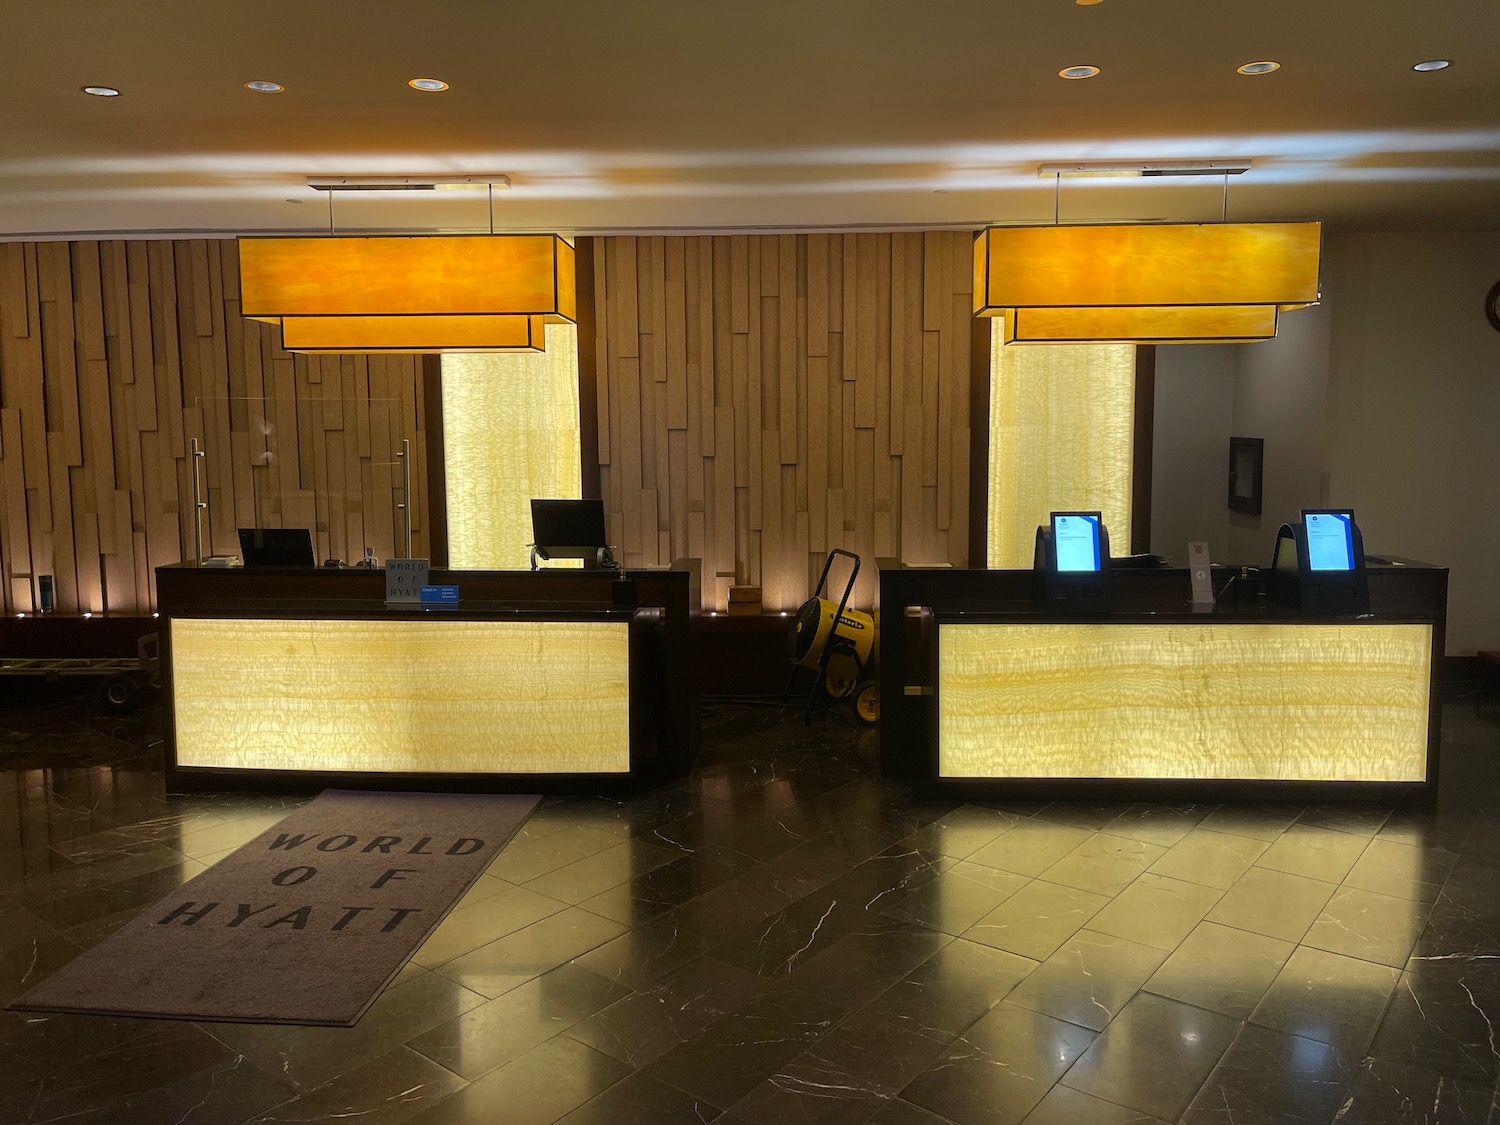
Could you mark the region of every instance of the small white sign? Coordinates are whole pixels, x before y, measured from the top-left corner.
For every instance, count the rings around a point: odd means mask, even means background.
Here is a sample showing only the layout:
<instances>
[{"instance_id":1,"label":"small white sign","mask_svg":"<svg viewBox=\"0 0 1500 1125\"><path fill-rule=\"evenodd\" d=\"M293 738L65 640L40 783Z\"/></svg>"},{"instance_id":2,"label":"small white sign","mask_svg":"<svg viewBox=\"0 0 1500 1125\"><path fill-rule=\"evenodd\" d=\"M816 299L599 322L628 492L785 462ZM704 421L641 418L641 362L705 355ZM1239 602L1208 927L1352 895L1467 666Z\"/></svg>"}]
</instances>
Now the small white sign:
<instances>
[{"instance_id":1,"label":"small white sign","mask_svg":"<svg viewBox=\"0 0 1500 1125\"><path fill-rule=\"evenodd\" d=\"M426 558L418 559L388 559L385 564L386 582L386 603L420 603L421 588L429 583L429 563Z\"/></svg>"},{"instance_id":2,"label":"small white sign","mask_svg":"<svg viewBox=\"0 0 1500 1125\"><path fill-rule=\"evenodd\" d=\"M1196 606L1212 606L1214 602L1211 578L1211 566L1208 542L1190 541L1188 545L1192 592L1192 604Z\"/></svg>"}]
</instances>

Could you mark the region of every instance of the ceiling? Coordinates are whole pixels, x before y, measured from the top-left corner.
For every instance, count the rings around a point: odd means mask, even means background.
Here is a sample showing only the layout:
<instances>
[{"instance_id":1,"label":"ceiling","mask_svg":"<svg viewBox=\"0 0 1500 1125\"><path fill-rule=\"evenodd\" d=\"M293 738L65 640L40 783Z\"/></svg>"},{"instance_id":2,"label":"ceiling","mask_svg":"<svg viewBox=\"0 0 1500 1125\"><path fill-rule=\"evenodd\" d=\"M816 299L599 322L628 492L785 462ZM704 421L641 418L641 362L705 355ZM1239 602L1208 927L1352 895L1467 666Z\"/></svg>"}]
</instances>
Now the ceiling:
<instances>
[{"instance_id":1,"label":"ceiling","mask_svg":"<svg viewBox=\"0 0 1500 1125\"><path fill-rule=\"evenodd\" d=\"M456 0L18 0L6 8L0 67L0 238L149 233L327 231L330 198L305 186L307 175L506 173L514 187L494 195L495 229L591 231L976 226L983 223L1220 218L1226 201L1221 180L1064 181L1060 194L1036 170L1045 161L1251 157L1254 167L1228 184L1230 219L1325 219L1334 229L1405 230L1500 228L1500 5L1493 0L1108 0L1086 7L1067 0L757 0L745 3ZM332 218L338 230L488 229L485 192L339 193ZM1235 66L1264 58L1282 62L1279 73L1244 78ZM452 89L430 95L406 87L410 77L441 77ZM1067 82L1056 71L1085 62L1103 68L1099 77ZM285 93L257 94L241 86L254 78L282 82ZM1451 57L1448 71L1413 73L1413 62ZM116 99L81 94L88 83L119 87Z\"/></svg>"}]
</instances>

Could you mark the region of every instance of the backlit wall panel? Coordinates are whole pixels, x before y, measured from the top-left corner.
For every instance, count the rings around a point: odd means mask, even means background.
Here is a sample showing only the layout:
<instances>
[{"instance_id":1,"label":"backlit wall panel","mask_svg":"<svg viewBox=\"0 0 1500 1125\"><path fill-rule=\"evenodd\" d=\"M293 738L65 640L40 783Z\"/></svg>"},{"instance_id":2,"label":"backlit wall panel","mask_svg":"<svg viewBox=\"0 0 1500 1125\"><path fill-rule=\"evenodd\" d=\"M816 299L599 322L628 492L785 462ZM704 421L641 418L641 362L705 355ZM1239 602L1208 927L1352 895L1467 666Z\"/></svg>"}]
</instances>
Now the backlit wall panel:
<instances>
[{"instance_id":1,"label":"backlit wall panel","mask_svg":"<svg viewBox=\"0 0 1500 1125\"><path fill-rule=\"evenodd\" d=\"M1160 778L1418 782L1425 779L1432 657L1430 625L1318 625L1302 624L940 624L938 700L940 776L971 778Z\"/></svg>"},{"instance_id":2,"label":"backlit wall panel","mask_svg":"<svg viewBox=\"0 0 1500 1125\"><path fill-rule=\"evenodd\" d=\"M628 623L616 622L429 620L215 620L178 618L171 625L175 734L178 766L364 772L517 773L626 772L629 766Z\"/></svg>"},{"instance_id":3,"label":"backlit wall panel","mask_svg":"<svg viewBox=\"0 0 1500 1125\"><path fill-rule=\"evenodd\" d=\"M528 569L531 535L530 498L579 498L581 491L577 327L567 323L547 326L545 352L498 355L445 355L442 360L443 431L450 567L468 569Z\"/></svg>"},{"instance_id":4,"label":"backlit wall panel","mask_svg":"<svg viewBox=\"0 0 1500 1125\"><path fill-rule=\"evenodd\" d=\"M1115 555L1130 550L1136 347L1128 344L1002 346L1003 319L995 318L991 358L989 480L987 557L990 568L1032 568L1036 530L1052 511L1101 511Z\"/></svg>"}]
</instances>

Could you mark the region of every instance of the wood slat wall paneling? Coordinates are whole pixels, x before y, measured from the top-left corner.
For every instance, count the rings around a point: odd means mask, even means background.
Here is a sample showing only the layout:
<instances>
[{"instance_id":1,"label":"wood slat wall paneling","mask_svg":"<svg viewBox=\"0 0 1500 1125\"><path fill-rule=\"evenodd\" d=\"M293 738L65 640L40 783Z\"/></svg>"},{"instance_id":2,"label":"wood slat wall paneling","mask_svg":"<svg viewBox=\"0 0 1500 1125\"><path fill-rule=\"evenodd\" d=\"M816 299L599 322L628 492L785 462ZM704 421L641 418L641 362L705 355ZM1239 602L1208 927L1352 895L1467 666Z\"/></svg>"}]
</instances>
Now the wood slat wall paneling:
<instances>
[{"instance_id":1,"label":"wood slat wall paneling","mask_svg":"<svg viewBox=\"0 0 1500 1125\"><path fill-rule=\"evenodd\" d=\"M971 518L971 236L963 232L611 238L594 239L599 473L611 538L621 545L626 566L665 564L680 556L703 558L706 603L720 610L730 581L762 585L765 610L792 609L810 595L828 550L839 546L865 559L854 601L874 602L876 554L918 563L968 566Z\"/></svg>"},{"instance_id":2,"label":"wood slat wall paneling","mask_svg":"<svg viewBox=\"0 0 1500 1125\"><path fill-rule=\"evenodd\" d=\"M34 612L38 575L53 575L58 613L148 614L154 607L154 567L191 557L193 537L189 442L196 436L206 453L202 466L205 553L238 554L238 526L312 527L318 557L357 558L368 544L384 559L399 548L400 440L412 441L413 554L427 554L426 411L418 357L295 357L280 348L279 330L240 317L236 244L232 240L16 242L0 245L0 563L0 601L5 615Z\"/></svg>"}]
</instances>

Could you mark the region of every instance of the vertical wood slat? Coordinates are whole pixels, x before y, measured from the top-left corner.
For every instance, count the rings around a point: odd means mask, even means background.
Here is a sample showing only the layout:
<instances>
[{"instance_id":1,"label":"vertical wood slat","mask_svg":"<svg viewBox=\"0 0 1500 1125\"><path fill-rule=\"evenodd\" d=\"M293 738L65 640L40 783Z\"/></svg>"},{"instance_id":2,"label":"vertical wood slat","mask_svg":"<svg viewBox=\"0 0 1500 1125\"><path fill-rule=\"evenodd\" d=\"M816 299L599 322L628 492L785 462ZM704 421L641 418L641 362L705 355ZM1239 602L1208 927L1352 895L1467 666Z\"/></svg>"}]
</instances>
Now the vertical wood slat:
<instances>
[{"instance_id":1,"label":"vertical wood slat","mask_svg":"<svg viewBox=\"0 0 1500 1125\"><path fill-rule=\"evenodd\" d=\"M148 614L154 607L154 567L191 556L193 515L188 440L197 436L209 454L199 469L210 506L205 519L205 553L238 553L237 526L318 524L318 545L337 543L350 554L369 543L382 558L396 553L396 450L402 437L412 441L414 554L425 555L425 431L418 357L389 357L372 385L367 357L298 365L280 346L278 330L240 318L234 241L199 240L11 243L0 247L0 604L6 614L34 611L38 576L53 576L58 614L105 610L113 614ZM371 443L371 413L380 414L380 441ZM378 453L389 462L378 469L370 463Z\"/></svg>"},{"instance_id":2,"label":"vertical wood slat","mask_svg":"<svg viewBox=\"0 0 1500 1125\"><path fill-rule=\"evenodd\" d=\"M970 520L970 320L957 301L970 276L967 234L919 234L673 236L658 240L613 237L594 240L596 303L607 310L609 328L598 333L600 370L609 369L609 392L598 400L601 473L606 511L628 561L688 552L702 558L708 604L722 597L721 573L762 585L766 611L790 609L808 597L826 551L834 547L925 562L966 561ZM854 597L867 604L874 599L875 567L865 566Z\"/></svg>"}]
</instances>

